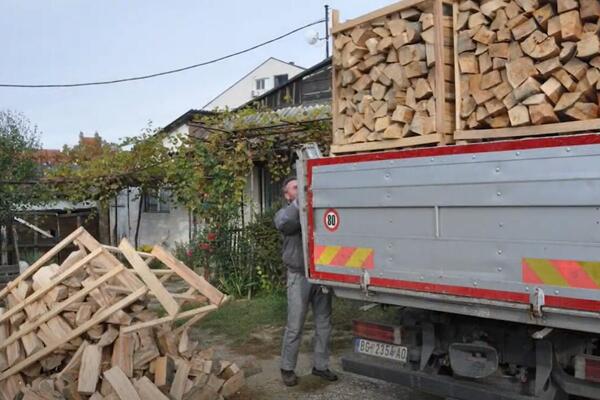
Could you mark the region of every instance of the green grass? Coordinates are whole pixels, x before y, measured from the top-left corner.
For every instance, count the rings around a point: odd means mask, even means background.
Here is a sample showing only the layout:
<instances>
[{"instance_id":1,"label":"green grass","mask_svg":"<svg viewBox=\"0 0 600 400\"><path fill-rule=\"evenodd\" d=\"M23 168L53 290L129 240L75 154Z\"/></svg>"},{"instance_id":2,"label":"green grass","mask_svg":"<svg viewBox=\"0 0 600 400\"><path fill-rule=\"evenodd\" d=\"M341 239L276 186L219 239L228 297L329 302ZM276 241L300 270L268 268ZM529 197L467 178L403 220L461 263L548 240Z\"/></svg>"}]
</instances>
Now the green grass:
<instances>
[{"instance_id":1,"label":"green grass","mask_svg":"<svg viewBox=\"0 0 600 400\"><path fill-rule=\"evenodd\" d=\"M224 335L237 344L242 344L249 338L251 333L259 331L267 327L285 327L287 308L287 301L284 293L277 293L248 300L238 300L229 303L207 316L201 323L201 328ZM377 307L364 311L358 309L366 302L338 298L334 296L333 305L333 325L336 330L351 330L351 319L361 319L384 322L393 322L396 312L396 308L387 308ZM310 312L307 321L311 321L312 317Z\"/></svg>"}]
</instances>

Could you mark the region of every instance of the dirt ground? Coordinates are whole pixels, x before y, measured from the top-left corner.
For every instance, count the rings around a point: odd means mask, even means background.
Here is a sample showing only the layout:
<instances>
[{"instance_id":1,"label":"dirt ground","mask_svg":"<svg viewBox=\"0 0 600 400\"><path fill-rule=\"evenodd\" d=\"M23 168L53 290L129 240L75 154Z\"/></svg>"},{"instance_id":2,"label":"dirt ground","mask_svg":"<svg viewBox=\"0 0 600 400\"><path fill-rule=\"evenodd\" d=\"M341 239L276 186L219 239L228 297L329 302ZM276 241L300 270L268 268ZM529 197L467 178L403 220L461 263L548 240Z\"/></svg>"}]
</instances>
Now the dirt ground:
<instances>
[{"instance_id":1,"label":"dirt ground","mask_svg":"<svg viewBox=\"0 0 600 400\"><path fill-rule=\"evenodd\" d=\"M300 378L300 384L292 388L285 387L281 382L279 367L279 350L282 327L268 327L254 334L241 347L227 342L227 338L207 333L198 328L193 331L193 337L204 346L213 346L218 357L233 361L242 367L247 377L247 385L233 400L294 400L298 399L317 400L341 400L350 399L373 400L436 400L436 398L396 385L344 372L340 364L340 356L349 349L351 338L345 334L334 331L332 363L331 368L337 372L340 377L339 381L331 383L311 375L311 356L310 352L312 333L310 329L305 334L297 372Z\"/></svg>"}]
</instances>

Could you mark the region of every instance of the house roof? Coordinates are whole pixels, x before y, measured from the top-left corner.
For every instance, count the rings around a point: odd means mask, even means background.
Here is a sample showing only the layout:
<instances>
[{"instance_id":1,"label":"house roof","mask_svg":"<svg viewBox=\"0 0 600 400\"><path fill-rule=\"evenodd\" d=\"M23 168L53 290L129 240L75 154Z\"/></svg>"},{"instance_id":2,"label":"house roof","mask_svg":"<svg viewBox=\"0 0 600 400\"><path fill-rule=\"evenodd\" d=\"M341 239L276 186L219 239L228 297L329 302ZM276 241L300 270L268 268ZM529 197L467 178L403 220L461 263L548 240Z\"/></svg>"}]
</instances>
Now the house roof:
<instances>
[{"instance_id":1,"label":"house roof","mask_svg":"<svg viewBox=\"0 0 600 400\"><path fill-rule=\"evenodd\" d=\"M322 61L306 69L300 73L294 76L284 83L271 89L263 94L252 99L238 107L235 109L241 109L261 100L265 98L283 88L292 84L297 81L301 80L305 77L311 74L325 66L331 64L333 58L329 57Z\"/></svg>"},{"instance_id":2,"label":"house roof","mask_svg":"<svg viewBox=\"0 0 600 400\"><path fill-rule=\"evenodd\" d=\"M264 61L253 69L240 78L212 99L206 104L202 107L203 109L210 105L211 103L222 95L240 82L269 61L274 60L286 64L296 67L300 69L305 70L306 68L300 66L295 64L295 63L283 61L277 58L273 57L269 57Z\"/></svg>"},{"instance_id":3,"label":"house roof","mask_svg":"<svg viewBox=\"0 0 600 400\"><path fill-rule=\"evenodd\" d=\"M178 127L182 125L187 123L193 119L195 115L210 115L215 113L213 112L205 110L191 109L189 110L161 129L161 132L167 132L173 130Z\"/></svg>"},{"instance_id":4,"label":"house roof","mask_svg":"<svg viewBox=\"0 0 600 400\"><path fill-rule=\"evenodd\" d=\"M59 162L62 156L61 150L55 149L41 149L37 150L33 156L35 160L38 164L45 165L53 165Z\"/></svg>"}]
</instances>

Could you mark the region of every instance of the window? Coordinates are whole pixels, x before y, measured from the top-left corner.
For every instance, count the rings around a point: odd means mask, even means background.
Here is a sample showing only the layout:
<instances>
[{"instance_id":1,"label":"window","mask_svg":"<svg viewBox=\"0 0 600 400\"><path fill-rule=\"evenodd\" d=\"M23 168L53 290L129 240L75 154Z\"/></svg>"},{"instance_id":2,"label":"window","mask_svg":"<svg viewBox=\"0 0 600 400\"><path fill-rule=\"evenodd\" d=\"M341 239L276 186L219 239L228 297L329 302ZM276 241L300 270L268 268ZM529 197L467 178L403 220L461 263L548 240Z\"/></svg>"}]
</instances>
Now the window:
<instances>
[{"instance_id":1,"label":"window","mask_svg":"<svg viewBox=\"0 0 600 400\"><path fill-rule=\"evenodd\" d=\"M267 78L259 78L261 79L256 79L256 89L259 90L263 90L266 88L266 84Z\"/></svg>"},{"instance_id":2,"label":"window","mask_svg":"<svg viewBox=\"0 0 600 400\"><path fill-rule=\"evenodd\" d=\"M284 84L288 81L288 74L284 74L280 75L275 75L274 78L274 86L277 87Z\"/></svg>"},{"instance_id":3,"label":"window","mask_svg":"<svg viewBox=\"0 0 600 400\"><path fill-rule=\"evenodd\" d=\"M261 195L262 199L261 209L263 212L268 210L272 208L281 206L282 200L281 185L282 181L274 180L270 173L265 167L261 167Z\"/></svg>"},{"instance_id":4,"label":"window","mask_svg":"<svg viewBox=\"0 0 600 400\"><path fill-rule=\"evenodd\" d=\"M160 189L153 193L149 193L144 196L144 212L151 213L170 213L170 193L166 190Z\"/></svg>"}]
</instances>

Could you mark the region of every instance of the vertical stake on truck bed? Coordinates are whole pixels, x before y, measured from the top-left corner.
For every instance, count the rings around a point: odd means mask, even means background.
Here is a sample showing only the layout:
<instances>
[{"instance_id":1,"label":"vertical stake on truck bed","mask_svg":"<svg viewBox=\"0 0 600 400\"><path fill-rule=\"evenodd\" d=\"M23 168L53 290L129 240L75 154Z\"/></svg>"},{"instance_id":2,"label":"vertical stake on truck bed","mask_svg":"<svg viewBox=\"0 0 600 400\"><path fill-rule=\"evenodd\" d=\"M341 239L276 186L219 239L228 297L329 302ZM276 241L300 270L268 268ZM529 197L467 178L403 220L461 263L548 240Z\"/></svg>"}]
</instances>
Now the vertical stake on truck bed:
<instances>
[{"instance_id":1,"label":"vertical stake on truck bed","mask_svg":"<svg viewBox=\"0 0 600 400\"><path fill-rule=\"evenodd\" d=\"M534 317L541 318L542 316L542 308L545 304L545 295L542 289L538 287L531 293L530 298L531 310Z\"/></svg>"},{"instance_id":2,"label":"vertical stake on truck bed","mask_svg":"<svg viewBox=\"0 0 600 400\"><path fill-rule=\"evenodd\" d=\"M370 284L370 276L367 270L365 269L360 279L360 284L361 288L363 291L365 296L368 297L369 295L368 287Z\"/></svg>"}]
</instances>

